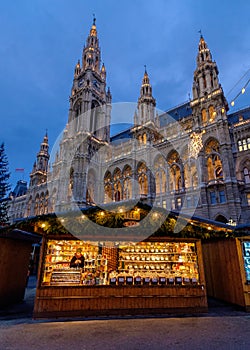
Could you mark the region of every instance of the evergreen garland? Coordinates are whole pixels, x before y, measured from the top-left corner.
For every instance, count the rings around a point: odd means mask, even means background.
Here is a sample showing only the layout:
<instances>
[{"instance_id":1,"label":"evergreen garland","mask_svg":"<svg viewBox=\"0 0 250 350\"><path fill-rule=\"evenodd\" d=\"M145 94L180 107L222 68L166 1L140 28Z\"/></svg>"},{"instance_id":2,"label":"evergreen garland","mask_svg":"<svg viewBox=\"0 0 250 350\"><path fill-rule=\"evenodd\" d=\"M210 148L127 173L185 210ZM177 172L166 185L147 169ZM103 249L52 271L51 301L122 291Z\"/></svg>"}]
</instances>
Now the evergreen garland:
<instances>
[{"instance_id":1,"label":"evergreen garland","mask_svg":"<svg viewBox=\"0 0 250 350\"><path fill-rule=\"evenodd\" d=\"M0 227L7 225L9 220L8 215L8 199L6 198L7 192L10 190L10 186L8 181L10 176L10 173L8 167L8 162L7 157L5 153L4 143L3 142L0 146Z\"/></svg>"}]
</instances>

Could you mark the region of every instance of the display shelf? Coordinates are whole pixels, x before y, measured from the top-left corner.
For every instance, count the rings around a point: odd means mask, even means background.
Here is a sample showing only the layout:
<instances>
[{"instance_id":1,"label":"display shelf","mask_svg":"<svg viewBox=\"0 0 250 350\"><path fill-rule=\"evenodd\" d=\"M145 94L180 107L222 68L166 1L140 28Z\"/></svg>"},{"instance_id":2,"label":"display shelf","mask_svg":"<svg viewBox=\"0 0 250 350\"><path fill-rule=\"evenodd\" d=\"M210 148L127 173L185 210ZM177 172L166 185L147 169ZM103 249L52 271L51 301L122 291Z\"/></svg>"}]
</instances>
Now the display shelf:
<instances>
[{"instance_id":1,"label":"display shelf","mask_svg":"<svg viewBox=\"0 0 250 350\"><path fill-rule=\"evenodd\" d=\"M51 273L50 284L50 285L54 285L71 284L69 285L74 284L79 285L81 282L81 272L79 271L54 271Z\"/></svg>"}]
</instances>

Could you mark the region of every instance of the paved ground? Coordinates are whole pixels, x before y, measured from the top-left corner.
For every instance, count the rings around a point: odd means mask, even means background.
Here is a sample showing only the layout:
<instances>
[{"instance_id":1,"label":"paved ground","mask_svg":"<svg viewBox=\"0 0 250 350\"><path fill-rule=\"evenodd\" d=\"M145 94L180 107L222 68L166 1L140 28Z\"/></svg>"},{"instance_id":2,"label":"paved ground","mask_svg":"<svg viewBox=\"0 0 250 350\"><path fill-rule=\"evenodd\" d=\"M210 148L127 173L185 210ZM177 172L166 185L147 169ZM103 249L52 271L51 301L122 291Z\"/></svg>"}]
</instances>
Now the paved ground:
<instances>
[{"instance_id":1,"label":"paved ground","mask_svg":"<svg viewBox=\"0 0 250 350\"><path fill-rule=\"evenodd\" d=\"M0 350L34 350L47 349L51 350L88 349L94 349L108 350L117 349L122 350L157 349L229 349L250 350L250 315L233 307L211 299L209 313L198 316L187 315L179 316L150 317L116 318L93 318L74 320L32 320L32 314L35 291L35 277L30 278L24 301L0 311Z\"/></svg>"}]
</instances>

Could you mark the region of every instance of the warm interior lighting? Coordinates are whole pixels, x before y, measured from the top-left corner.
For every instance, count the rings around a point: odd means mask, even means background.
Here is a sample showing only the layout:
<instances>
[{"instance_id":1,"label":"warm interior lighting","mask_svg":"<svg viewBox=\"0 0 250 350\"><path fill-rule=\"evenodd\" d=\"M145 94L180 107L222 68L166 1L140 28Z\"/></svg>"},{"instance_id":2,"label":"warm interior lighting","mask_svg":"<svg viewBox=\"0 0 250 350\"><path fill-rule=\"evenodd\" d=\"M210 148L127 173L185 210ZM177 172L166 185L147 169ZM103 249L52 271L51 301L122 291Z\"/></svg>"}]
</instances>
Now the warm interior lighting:
<instances>
[{"instance_id":1,"label":"warm interior lighting","mask_svg":"<svg viewBox=\"0 0 250 350\"><path fill-rule=\"evenodd\" d=\"M209 225L208 230L212 230L212 227L210 226Z\"/></svg>"},{"instance_id":2,"label":"warm interior lighting","mask_svg":"<svg viewBox=\"0 0 250 350\"><path fill-rule=\"evenodd\" d=\"M225 109L223 107L221 111L224 115L225 112Z\"/></svg>"}]
</instances>

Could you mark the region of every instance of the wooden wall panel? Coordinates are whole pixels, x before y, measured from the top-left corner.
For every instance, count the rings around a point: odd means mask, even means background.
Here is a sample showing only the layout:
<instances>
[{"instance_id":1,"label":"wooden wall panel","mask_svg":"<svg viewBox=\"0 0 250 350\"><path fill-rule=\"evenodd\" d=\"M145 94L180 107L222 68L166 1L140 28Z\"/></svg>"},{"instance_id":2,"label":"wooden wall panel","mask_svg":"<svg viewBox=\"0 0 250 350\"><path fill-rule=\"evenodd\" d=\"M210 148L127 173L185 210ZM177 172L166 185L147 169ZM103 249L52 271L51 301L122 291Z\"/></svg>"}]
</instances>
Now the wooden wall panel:
<instances>
[{"instance_id":1,"label":"wooden wall panel","mask_svg":"<svg viewBox=\"0 0 250 350\"><path fill-rule=\"evenodd\" d=\"M238 253L237 251L235 239L226 239L228 240L223 240L211 242L205 242L203 245L203 250L204 264L208 296L214 297L228 302L242 306L245 306L242 283L242 275L240 270Z\"/></svg>"}]
</instances>

